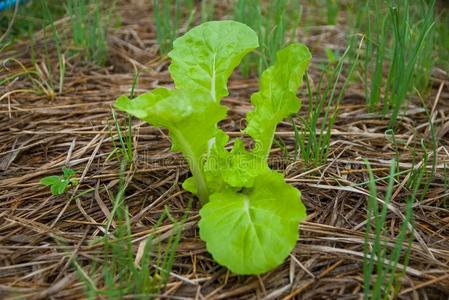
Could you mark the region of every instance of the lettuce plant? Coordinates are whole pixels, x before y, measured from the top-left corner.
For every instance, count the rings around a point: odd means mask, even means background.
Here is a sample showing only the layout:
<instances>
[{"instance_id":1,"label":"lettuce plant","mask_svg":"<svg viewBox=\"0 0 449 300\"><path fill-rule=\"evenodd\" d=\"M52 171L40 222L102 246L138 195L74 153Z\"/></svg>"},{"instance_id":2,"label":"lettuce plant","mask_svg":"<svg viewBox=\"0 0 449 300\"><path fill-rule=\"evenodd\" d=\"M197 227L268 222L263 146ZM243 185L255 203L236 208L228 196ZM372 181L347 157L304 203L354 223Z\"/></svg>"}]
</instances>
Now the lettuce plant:
<instances>
[{"instance_id":1,"label":"lettuce plant","mask_svg":"<svg viewBox=\"0 0 449 300\"><path fill-rule=\"evenodd\" d=\"M173 49L168 55L171 59L169 70L175 85L174 89L158 88L130 100L125 95L118 98L114 106L155 126L167 128L172 142L172 150L183 154L188 162L192 175L183 183L183 187L198 197L202 205L199 224L200 236L206 243L207 249L218 263L239 274L258 274L266 272L281 264L294 247L298 238L298 223L306 218L305 208L301 201L299 190L286 183L282 174L270 169L267 162L277 124L300 108L300 102L296 94L311 58L309 50L302 44L293 44L277 52L276 63L261 74L260 90L251 96L251 102L255 108L247 114L247 126L244 132L254 140L253 146L249 150L241 139L234 140L230 150L226 147L229 143L229 136L217 126L227 115L227 108L219 103L228 94L227 85L228 78L246 54L258 47L257 34L246 25L233 21L211 21L196 27L174 41Z\"/></svg>"}]
</instances>

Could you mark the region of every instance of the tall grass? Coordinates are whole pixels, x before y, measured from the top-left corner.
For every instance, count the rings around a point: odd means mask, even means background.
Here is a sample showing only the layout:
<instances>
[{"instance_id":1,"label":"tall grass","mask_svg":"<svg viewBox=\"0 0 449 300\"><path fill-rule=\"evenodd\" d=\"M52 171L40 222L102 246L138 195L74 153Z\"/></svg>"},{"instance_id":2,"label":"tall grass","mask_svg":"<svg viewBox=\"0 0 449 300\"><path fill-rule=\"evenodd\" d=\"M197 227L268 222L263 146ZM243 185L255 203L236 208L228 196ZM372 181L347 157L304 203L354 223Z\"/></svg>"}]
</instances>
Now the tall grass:
<instances>
[{"instance_id":1,"label":"tall grass","mask_svg":"<svg viewBox=\"0 0 449 300\"><path fill-rule=\"evenodd\" d=\"M119 123L117 115L114 109L112 109L113 124L117 132L118 136L119 145L117 145L113 136L111 127L109 124L109 130L113 146L113 150L108 157L108 158L114 154L117 156L117 160L120 161L122 155L126 161L130 163L133 161L133 156L132 133L132 119L130 116L128 119L127 129L127 133L128 134L124 135Z\"/></svg>"},{"instance_id":2,"label":"tall grass","mask_svg":"<svg viewBox=\"0 0 449 300\"><path fill-rule=\"evenodd\" d=\"M337 22L340 6L339 0L326 0L327 16L327 21L329 25L335 25Z\"/></svg>"},{"instance_id":3,"label":"tall grass","mask_svg":"<svg viewBox=\"0 0 449 300\"><path fill-rule=\"evenodd\" d=\"M125 202L126 181L131 180L125 176L126 169L130 166L133 159L132 137L131 128L132 119L128 119L128 132L126 137L121 129L116 115L113 110L114 125L117 131L119 144L115 144L115 139L111 138L114 150L109 157L116 153L120 166L118 190L115 196L110 199L112 205L111 212L104 227L105 236L94 242L102 249L88 267L83 267L77 260L73 263L84 284L88 300L101 298L112 299L134 298L139 299L152 299L159 295L161 290L168 282L175 257L176 250L180 240L182 226L186 219L190 210L189 207L183 217L179 220L172 216L166 207L153 227L155 231L163 224L171 223L172 227L170 236L166 239L153 235L140 242L137 253L134 252L135 247L132 236L130 215ZM130 97L134 97L134 91L138 81L139 75L136 71L130 93Z\"/></svg>"},{"instance_id":4,"label":"tall grass","mask_svg":"<svg viewBox=\"0 0 449 300\"><path fill-rule=\"evenodd\" d=\"M172 49L172 44L178 33L179 28L180 16L182 14L180 2L179 0L175 0L173 5L172 1L167 1L153 0L153 11L156 24L156 35L161 54L166 54Z\"/></svg>"},{"instance_id":5,"label":"tall grass","mask_svg":"<svg viewBox=\"0 0 449 300\"><path fill-rule=\"evenodd\" d=\"M409 91L417 81L414 81L414 75L424 72L429 73L429 69L422 70L419 64L423 48L426 42L431 42L432 40L428 38L430 31L433 26L433 12L434 0L431 9L428 8L423 11L425 12L423 26L417 26L414 30L410 30L411 20L408 1L405 1L404 6L391 6L389 10L392 20L394 36L393 57L387 80L386 90L388 94L387 98L387 106L391 106L392 112L389 124L390 127L395 125L400 109ZM421 2L424 7L427 2ZM410 50L408 45L414 45ZM403 9L402 13L399 8ZM416 41L414 37L416 34Z\"/></svg>"},{"instance_id":6,"label":"tall grass","mask_svg":"<svg viewBox=\"0 0 449 300\"><path fill-rule=\"evenodd\" d=\"M449 201L448 203L449 197L449 168L447 163L444 163L443 170L443 183L444 195L445 195L443 198L443 207L447 209L449 208Z\"/></svg>"},{"instance_id":7,"label":"tall grass","mask_svg":"<svg viewBox=\"0 0 449 300\"><path fill-rule=\"evenodd\" d=\"M306 164L313 165L318 165L326 161L330 147L330 139L333 126L337 117L339 104L351 79L359 58L357 54L354 58L351 54L358 51L349 46L340 58L335 66L330 62L325 69L313 93L309 76L305 77L308 99L308 109L305 117L298 116L303 128L299 128L291 118L291 123L295 133L295 159L301 158ZM344 67L350 67L340 90L337 91L337 85L340 83ZM349 59L353 60L348 63Z\"/></svg>"},{"instance_id":8,"label":"tall grass","mask_svg":"<svg viewBox=\"0 0 449 300\"><path fill-rule=\"evenodd\" d=\"M425 110L429 126L430 139L430 143L426 143L424 139L421 140L421 146L423 150L424 154L424 158L421 167L423 171L426 176L424 176L425 180L423 184L423 188L420 194L420 201L424 200L425 197L430 189L430 185L433 179L436 172L437 162L437 156L438 140L435 126L431 115L425 104L424 100L418 92L420 99ZM431 155L431 169L429 174L427 164L430 158ZM430 150L428 148L430 144Z\"/></svg>"},{"instance_id":9,"label":"tall grass","mask_svg":"<svg viewBox=\"0 0 449 300\"><path fill-rule=\"evenodd\" d=\"M112 141L113 151L108 155L107 160L114 155L116 155L118 161L120 161L122 157L130 164L133 162L134 153L133 146L133 140L132 127L133 117L130 115L128 115L127 130L126 136L124 135L122 130L116 113L114 109L111 109L112 113L113 120L113 124L115 128L118 136L119 146L115 141L115 137L113 136L112 127L108 121L109 133ZM130 97L131 99L135 97L135 89L138 84L138 80L140 75L138 71L135 71L133 81L130 92Z\"/></svg>"},{"instance_id":10,"label":"tall grass","mask_svg":"<svg viewBox=\"0 0 449 300\"><path fill-rule=\"evenodd\" d=\"M374 177L373 172L368 162L366 164L368 169L369 181L368 180L369 191L366 228L365 235L363 268L364 288L364 299L394 299L400 288L401 279L404 275L407 267L411 250L411 245L413 238L413 205L416 200L417 194L421 184L422 177L418 177L414 183L410 195L406 198L405 214L403 218L402 223L391 247L384 236L388 229L386 225L388 214L388 207L391 203L396 173L395 160L390 164L390 171L385 195L381 206L378 203L376 181ZM400 261L403 266L402 270L398 270L398 265Z\"/></svg>"},{"instance_id":11,"label":"tall grass","mask_svg":"<svg viewBox=\"0 0 449 300\"><path fill-rule=\"evenodd\" d=\"M260 1L256 0L238 0L234 6L234 19L238 21L243 22L250 27L258 31L260 37L260 32L262 28L262 22L263 20L261 8ZM245 78L249 77L250 71L253 69L257 69L260 61L259 57L253 54L248 54L242 61L239 68L241 72Z\"/></svg>"},{"instance_id":12,"label":"tall grass","mask_svg":"<svg viewBox=\"0 0 449 300\"><path fill-rule=\"evenodd\" d=\"M140 261L136 262L136 254L134 253L129 215L127 208L123 208L116 211L118 223L119 224L113 232L99 241L102 245L101 253L96 259L101 259L101 263L92 262L91 268L87 271L76 261L75 265L85 286L86 292L88 299L97 299L100 297L107 297L107 299L121 299L126 296L141 299L150 299L159 294L161 289L165 286L168 281L174 261L174 255L180 240L182 221L173 223L173 233L169 238L167 242L163 245L156 241L157 237L149 236L146 240L142 241L143 250ZM155 229L163 223L167 218L167 212L165 212L154 227Z\"/></svg>"},{"instance_id":13,"label":"tall grass","mask_svg":"<svg viewBox=\"0 0 449 300\"><path fill-rule=\"evenodd\" d=\"M216 0L202 0L201 3L200 16L201 22L204 22L209 21L214 19L215 9L216 4Z\"/></svg>"},{"instance_id":14,"label":"tall grass","mask_svg":"<svg viewBox=\"0 0 449 300\"><path fill-rule=\"evenodd\" d=\"M248 55L242 62L240 69L245 78L249 76L250 71L256 69L259 75L268 67L275 62L276 52L285 46L288 42L296 40L296 31L300 21L302 13L302 7L298 1L280 0L270 1L265 4L258 0L236 0L234 7L234 19L246 24L257 32L260 44L259 53Z\"/></svg>"},{"instance_id":15,"label":"tall grass","mask_svg":"<svg viewBox=\"0 0 449 300\"><path fill-rule=\"evenodd\" d=\"M108 28L113 11L114 1L107 6L109 7L102 6L100 0L67 0L66 6L69 17L70 15L72 36L72 41L75 47L75 51L81 54L85 61L92 61L100 65L104 65L107 59L108 52L107 35Z\"/></svg>"},{"instance_id":16,"label":"tall grass","mask_svg":"<svg viewBox=\"0 0 449 300\"><path fill-rule=\"evenodd\" d=\"M390 119L389 126L392 127L396 124L399 113L407 97L414 87L422 89L427 86L432 65L432 52L434 48L433 42L434 12L435 1L425 1L391 0L385 1L379 0L367 1L364 7L360 10L357 18L360 30L366 35L366 43L364 68L365 94L370 111L378 110L381 103L385 114L390 113Z\"/></svg>"},{"instance_id":17,"label":"tall grass","mask_svg":"<svg viewBox=\"0 0 449 300\"><path fill-rule=\"evenodd\" d=\"M246 78L251 70L256 70L259 74L274 62L277 51L283 47L290 41L296 39L296 32L302 13L302 7L299 1L289 0L278 0L265 2L258 0L235 0L234 5L234 19L246 24L255 30L258 34L261 47L259 53L250 55L244 59L241 66L241 70ZM155 20L157 41L162 55L166 55L172 48L172 44L174 40L179 34L181 29L188 30L199 11L199 21L204 22L214 19L215 9L217 2L216 0L201 0L197 6L192 0L153 0L153 15Z\"/></svg>"},{"instance_id":18,"label":"tall grass","mask_svg":"<svg viewBox=\"0 0 449 300\"><path fill-rule=\"evenodd\" d=\"M162 55L166 55L172 48L172 44L178 35L180 30L181 26L189 27L195 15L195 5L193 0L153 0L153 15L155 20L156 30L156 36L160 51ZM209 9L209 6L205 6L205 9Z\"/></svg>"},{"instance_id":19,"label":"tall grass","mask_svg":"<svg viewBox=\"0 0 449 300\"><path fill-rule=\"evenodd\" d=\"M189 212L179 221L170 215L169 210L166 208L152 228L156 229L168 220L172 225L172 233L166 242L162 243L159 237L151 235L140 243L141 255L135 254L134 249L129 212L125 202L126 179L125 174L128 163L125 155L120 166L120 178L117 194L111 199L112 207L110 215L104 227L105 236L95 242L101 249L87 268L75 259L73 263L85 287L87 298L92 299L104 298L111 299L121 299L128 297L142 299L152 299L156 295L160 294L160 290L165 286L169 279L177 247L180 241L182 225ZM111 230L114 223L116 228Z\"/></svg>"},{"instance_id":20,"label":"tall grass","mask_svg":"<svg viewBox=\"0 0 449 300\"><path fill-rule=\"evenodd\" d=\"M438 14L437 18L435 38L435 45L437 46L436 53L437 54L432 57L436 57L438 65L442 67L447 74L449 74L449 26L448 27L449 21L449 8L445 8Z\"/></svg>"},{"instance_id":21,"label":"tall grass","mask_svg":"<svg viewBox=\"0 0 449 300\"><path fill-rule=\"evenodd\" d=\"M85 61L93 62L102 66L106 61L108 52L107 37L107 33L111 18L114 11L115 1L109 1L107 6L99 0L73 0L57 1L35 0L21 5L20 5L16 19L9 36L9 42L15 41L13 39L28 37L33 42L33 35L36 30L49 29L51 34L46 33L46 37L54 46L57 52L59 69L62 74L64 70L63 60L66 56L66 49L71 47L72 53L79 53ZM65 15L70 16L71 32L71 39L64 33L56 28L55 22ZM12 12L0 13L0 32L8 23ZM63 76L59 75L59 90L62 90Z\"/></svg>"},{"instance_id":22,"label":"tall grass","mask_svg":"<svg viewBox=\"0 0 449 300\"><path fill-rule=\"evenodd\" d=\"M53 99L56 93L63 93L66 68L66 61L70 55L68 51L71 41L65 31L57 26L57 21L63 16L66 8L71 16L73 44L77 45L76 50L81 51L85 61L93 61L101 64L105 62L107 54L106 37L107 26L102 22L108 15L100 7L100 2L96 0L93 14L91 10L92 6L87 4L91 0L68 0L63 3L56 1L36 0L26 4L22 4L18 11L18 15L7 40L6 44L12 44L15 39L28 37L31 45L31 58L36 71L31 71L38 75L40 81L34 79L32 85L36 85L46 93L49 98ZM43 31L42 49L38 52L35 48L37 41L33 35L38 29ZM4 16L9 16L10 12L2 13L0 28L3 27ZM43 60L43 68L37 67L39 58ZM57 63L51 60L55 51Z\"/></svg>"},{"instance_id":23,"label":"tall grass","mask_svg":"<svg viewBox=\"0 0 449 300\"><path fill-rule=\"evenodd\" d=\"M155 21L156 31L156 36L161 55L166 55L172 48L173 41L177 38L181 30L185 31L189 29L197 17L198 17L201 23L215 19L215 13L217 2L216 0L203 0L199 1L189 0L153 0L153 16Z\"/></svg>"},{"instance_id":24,"label":"tall grass","mask_svg":"<svg viewBox=\"0 0 449 300\"><path fill-rule=\"evenodd\" d=\"M365 95L369 109L374 111L379 109L381 103L383 107L383 114L390 114L389 127L395 126L401 109L406 99L414 87L425 88L427 85L432 64L431 54L434 48L432 35L434 24L434 0L429 2L422 0L410 2L406 0L388 0L386 6L383 0L365 1L365 6L360 10L357 17L359 29L366 35L366 42L364 68Z\"/></svg>"},{"instance_id":25,"label":"tall grass","mask_svg":"<svg viewBox=\"0 0 449 300\"><path fill-rule=\"evenodd\" d=\"M2 43L9 44L18 39L29 37L35 30L39 30L49 25L51 21L47 18L47 14L42 8L41 0L35 0L20 5L18 9L17 14L7 37ZM54 20L64 16L64 1L44 1ZM0 32L3 34L7 29L14 13L14 9L10 9L5 11L0 12Z\"/></svg>"},{"instance_id":26,"label":"tall grass","mask_svg":"<svg viewBox=\"0 0 449 300\"><path fill-rule=\"evenodd\" d=\"M63 89L65 74L65 58L63 52L63 40L61 36L56 28L54 19L52 14L46 1L40 0L41 8L43 12L44 16L48 21L52 36L48 39L46 39L45 47L47 53L46 60L46 64L48 69L50 73L49 76L52 77L53 66L48 60L49 55L48 54L48 47L47 43L49 40L52 41L56 49L58 62L59 80L59 86L58 84L59 93L62 93ZM50 78L50 84L53 84L53 79L54 78ZM47 34L46 30L44 30L44 33Z\"/></svg>"}]
</instances>

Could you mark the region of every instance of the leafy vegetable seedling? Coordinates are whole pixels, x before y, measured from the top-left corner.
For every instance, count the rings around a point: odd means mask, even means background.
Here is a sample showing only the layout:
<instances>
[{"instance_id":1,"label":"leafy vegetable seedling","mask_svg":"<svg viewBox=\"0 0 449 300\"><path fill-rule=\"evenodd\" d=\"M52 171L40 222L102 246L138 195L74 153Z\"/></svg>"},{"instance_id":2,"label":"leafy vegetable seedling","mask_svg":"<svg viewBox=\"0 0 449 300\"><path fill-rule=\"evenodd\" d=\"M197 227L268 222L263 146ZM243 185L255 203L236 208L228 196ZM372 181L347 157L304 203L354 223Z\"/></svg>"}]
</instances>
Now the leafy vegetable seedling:
<instances>
[{"instance_id":1,"label":"leafy vegetable seedling","mask_svg":"<svg viewBox=\"0 0 449 300\"><path fill-rule=\"evenodd\" d=\"M63 172L63 176L51 175L53 176L48 176L40 180L41 185L49 186L51 189L51 193L56 196L64 194L72 185L76 185L77 184L77 180L73 177L76 173L76 171L70 168L62 167Z\"/></svg>"},{"instance_id":2,"label":"leafy vegetable seedling","mask_svg":"<svg viewBox=\"0 0 449 300\"><path fill-rule=\"evenodd\" d=\"M173 49L168 55L172 60L169 70L175 85L174 89L158 88L130 100L124 95L116 100L116 107L155 126L167 128L172 141L172 150L182 152L188 163L193 176L183 183L183 187L197 196L203 205L200 211L201 218L199 225L201 239L205 241L208 250L218 263L239 274L258 274L266 272L281 264L294 247L298 238L298 223L306 218L305 208L301 201L299 191L285 182L283 175L270 169L267 162L277 125L280 121L299 110L300 102L296 94L311 58L309 50L302 44L292 44L277 53L276 63L261 74L260 89L250 97L254 109L247 114L247 128L243 131L254 140L254 147L247 149L241 139L234 140L231 151L225 148L229 141L229 136L218 127L218 123L227 116L227 108L220 104L220 100L228 95L227 84L228 79L243 57L258 46L257 34L246 25L233 21L211 21L196 27L173 42Z\"/></svg>"}]
</instances>

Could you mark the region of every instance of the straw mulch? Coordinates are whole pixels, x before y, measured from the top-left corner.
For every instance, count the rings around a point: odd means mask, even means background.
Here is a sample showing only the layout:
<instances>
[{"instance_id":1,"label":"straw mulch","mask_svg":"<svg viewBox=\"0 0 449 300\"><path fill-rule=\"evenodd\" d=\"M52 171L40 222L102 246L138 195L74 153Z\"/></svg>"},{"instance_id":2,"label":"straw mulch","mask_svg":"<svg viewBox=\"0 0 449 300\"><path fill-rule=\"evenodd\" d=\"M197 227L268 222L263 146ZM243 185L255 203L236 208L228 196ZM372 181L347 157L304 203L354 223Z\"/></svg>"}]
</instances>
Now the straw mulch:
<instances>
[{"instance_id":1,"label":"straw mulch","mask_svg":"<svg viewBox=\"0 0 449 300\"><path fill-rule=\"evenodd\" d=\"M122 26L109 35L109 64L103 68L81 62L77 57L67 60L64 84L60 94L56 83L54 93L50 87L50 72L39 55L34 66L28 41L19 42L12 48L0 54L2 64L1 79L24 72L2 87L0 97L0 280L0 299L21 295L28 299L82 299L84 287L71 261L75 258L86 270L95 258L98 249L92 246L91 241L103 235L103 227L112 209L111 196L118 190L120 162L115 155L109 156L119 139L112 125L111 105L119 95L128 94L132 85L134 68L141 71L136 92L140 93L153 87L171 85L167 67L170 62L158 56L154 25L145 8L137 6L123 11ZM287 175L288 181L302 191L302 199L308 210L308 219L300 227L300 239L292 254L281 267L261 276L236 276L214 263L198 236L197 226L199 205L195 201L185 223L169 283L162 291L163 298L183 299L360 299L363 288L362 266L367 197L367 186L351 186L368 180L364 158L369 159L377 178L387 177L391 158L399 157L401 171L411 170L413 161L420 163L424 155L420 140L430 141L431 137L428 119L419 99L415 96L404 110L396 132L397 146L386 133L388 119L366 111L362 86L351 83L343 98L331 138L331 147L327 162L313 168L298 160L286 159L282 150L275 146L272 155L273 164ZM439 145L436 154L436 171L424 200L414 204L415 228L409 265L402 279L399 299L447 299L449 295L449 203L447 185L449 154L449 77L441 70L436 70L431 79L432 89L422 96L434 122ZM180 184L189 174L180 155L169 152L170 142L165 132L134 119L133 128L134 161L126 173L126 202L131 217L133 240L136 252L142 240L154 232L152 227L167 205L173 215L182 217L192 196L181 188ZM244 80L236 73L230 81L230 95L223 102L231 108L223 128L234 136L241 135L245 112L249 110L249 95L257 89L257 79ZM300 31L301 40L310 46L315 58L310 70L311 79L316 83L320 77L319 64L324 56L324 46L343 49L344 27L315 26L305 35ZM386 237L392 244L402 222L406 196L411 192L405 185L406 172L395 185L394 198L388 213ZM47 188L38 183L42 177L60 173L63 165L76 169L80 185L64 196L52 196ZM278 138L284 141L290 153L294 152L294 134L289 122L278 127ZM173 233L174 227L167 222L157 229L159 239L163 242ZM49 48L51 67L57 66L56 50ZM43 32L36 33L37 51L43 47ZM380 199L384 196L387 181L379 180ZM61 30L69 27L66 19L57 24ZM429 148L428 168L430 172L433 154ZM303 97L302 116L307 110L307 99ZM128 117L118 114L125 125Z\"/></svg>"}]
</instances>

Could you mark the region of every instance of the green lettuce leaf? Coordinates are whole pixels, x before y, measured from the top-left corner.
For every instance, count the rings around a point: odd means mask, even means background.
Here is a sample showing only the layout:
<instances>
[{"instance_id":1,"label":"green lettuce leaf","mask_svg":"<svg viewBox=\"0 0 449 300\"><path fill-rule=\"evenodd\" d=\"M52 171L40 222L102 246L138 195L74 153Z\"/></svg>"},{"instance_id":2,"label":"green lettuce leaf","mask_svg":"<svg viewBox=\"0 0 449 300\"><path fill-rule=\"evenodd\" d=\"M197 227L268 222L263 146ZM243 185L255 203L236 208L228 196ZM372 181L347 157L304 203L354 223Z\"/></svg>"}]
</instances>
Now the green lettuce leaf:
<instances>
[{"instance_id":1,"label":"green lettuce leaf","mask_svg":"<svg viewBox=\"0 0 449 300\"><path fill-rule=\"evenodd\" d=\"M207 201L208 191L203 171L203 155L207 152L209 140L213 138L218 130L216 124L226 117L227 108L217 103L210 100L209 95L197 90L177 90L157 89L152 92L141 95L132 100L125 96L120 97L115 103L115 107L139 118L153 125L168 128L172 143L172 150L182 152L189 165L193 175L198 194L202 201Z\"/></svg>"},{"instance_id":2,"label":"green lettuce leaf","mask_svg":"<svg viewBox=\"0 0 449 300\"><path fill-rule=\"evenodd\" d=\"M237 192L224 192L211 195L210 200L200 211L201 219L199 223L200 236L206 243L207 249L218 263L225 266L235 273L242 274L260 274L268 271L281 264L292 250L298 238L298 223L306 217L305 208L300 199L300 192L285 182L281 174L271 171L256 178L254 188Z\"/></svg>"},{"instance_id":3,"label":"green lettuce leaf","mask_svg":"<svg viewBox=\"0 0 449 300\"><path fill-rule=\"evenodd\" d=\"M204 166L207 181L210 185L215 187L212 192L221 190L228 185L236 188L253 187L255 178L261 174L269 170L267 162L259 156L255 155L251 152L246 150L243 141L239 139L235 140L231 151L226 150L225 147L229 138L223 131L219 131L210 145L206 163Z\"/></svg>"},{"instance_id":4,"label":"green lettuce leaf","mask_svg":"<svg viewBox=\"0 0 449 300\"><path fill-rule=\"evenodd\" d=\"M160 101L170 96L172 92L171 90L164 88L158 88L151 91L138 96L131 101L126 95L122 96L117 99L115 103L115 107L151 124L159 127L163 126L161 121L159 119L155 114L151 115L153 111L153 107Z\"/></svg>"},{"instance_id":5,"label":"green lettuce leaf","mask_svg":"<svg viewBox=\"0 0 449 300\"><path fill-rule=\"evenodd\" d=\"M298 89L302 81L305 72L311 59L311 55L307 47L302 44L293 44L277 52L275 64L263 72L260 82L260 90L251 96L251 102L254 106L253 110L247 114L247 119L248 123L245 132L251 136L256 142L254 153L266 158L270 151L277 124L285 118L299 110L300 106L300 102L296 95Z\"/></svg>"},{"instance_id":6,"label":"green lettuce leaf","mask_svg":"<svg viewBox=\"0 0 449 300\"><path fill-rule=\"evenodd\" d=\"M251 28L244 24L229 20L227 21L216 21L206 22L192 29L182 36L174 41L173 45L173 49L168 55L172 61L169 70L177 89L198 89L208 94L215 102L219 102L222 97L228 95L227 82L232 72L240 62L243 57L252 50L258 47L258 39L257 35Z\"/></svg>"}]
</instances>

